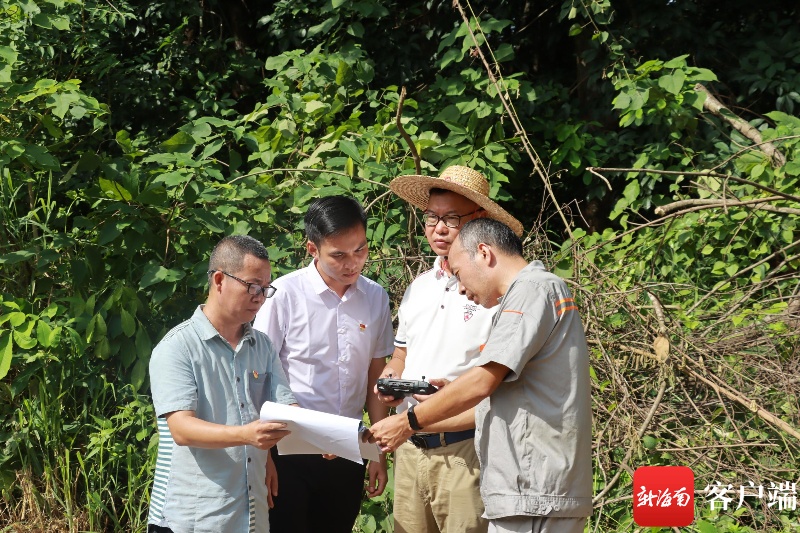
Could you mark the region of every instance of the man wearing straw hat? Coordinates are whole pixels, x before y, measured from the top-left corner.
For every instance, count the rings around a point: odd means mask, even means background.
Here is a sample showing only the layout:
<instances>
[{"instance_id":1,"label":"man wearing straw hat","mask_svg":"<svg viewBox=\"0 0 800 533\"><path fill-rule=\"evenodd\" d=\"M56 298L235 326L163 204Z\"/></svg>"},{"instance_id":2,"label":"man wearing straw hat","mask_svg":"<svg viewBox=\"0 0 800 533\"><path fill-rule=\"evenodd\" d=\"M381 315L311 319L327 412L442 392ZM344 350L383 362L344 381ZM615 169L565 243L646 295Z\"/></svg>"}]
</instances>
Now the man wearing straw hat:
<instances>
[{"instance_id":1,"label":"man wearing straw hat","mask_svg":"<svg viewBox=\"0 0 800 533\"><path fill-rule=\"evenodd\" d=\"M486 217L496 219L512 227L519 236L522 232L522 225L488 197L489 183L481 173L463 166L450 166L437 176L410 175L398 177L389 184L396 194L422 210L425 235L433 251L437 256L432 269L417 277L405 292L398 314L398 326L392 358L383 371L382 376L417 380L425 378L437 386L453 380L473 366L489 333L493 312L471 302L457 291L457 282L450 271L447 258L452 243L463 224L470 220ZM439 532L485 532L488 526L479 489L479 464L474 443L475 426L474 411L470 410L441 424L432 426L402 445L396 452L394 517L396 533ZM394 401L392 397L379 395L381 400L402 412L425 398L421 396Z\"/></svg>"}]
</instances>

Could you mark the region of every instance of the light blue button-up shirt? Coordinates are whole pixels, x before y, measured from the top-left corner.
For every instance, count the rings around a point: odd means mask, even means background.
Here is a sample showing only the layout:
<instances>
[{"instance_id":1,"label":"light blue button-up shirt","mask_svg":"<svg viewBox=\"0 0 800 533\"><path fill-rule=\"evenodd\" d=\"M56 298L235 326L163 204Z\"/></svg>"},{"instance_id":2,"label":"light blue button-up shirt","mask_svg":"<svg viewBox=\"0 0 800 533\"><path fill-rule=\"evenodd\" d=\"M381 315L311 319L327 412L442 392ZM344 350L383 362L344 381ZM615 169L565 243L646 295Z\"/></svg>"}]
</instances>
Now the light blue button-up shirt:
<instances>
[{"instance_id":1,"label":"light blue button-up shirt","mask_svg":"<svg viewBox=\"0 0 800 533\"><path fill-rule=\"evenodd\" d=\"M150 363L151 388L159 429L159 448L148 522L171 529L176 533L269 532L267 493L265 481L267 452L248 445L217 449L204 449L174 444L164 417L167 413L184 410L195 411L197 417L210 422L227 425L244 425L258 419L261 406L266 400L287 404L296 403L276 353L268 337L246 325L243 337L235 349L222 338L204 314L200 305L191 318L172 329L153 350Z\"/></svg>"}]
</instances>

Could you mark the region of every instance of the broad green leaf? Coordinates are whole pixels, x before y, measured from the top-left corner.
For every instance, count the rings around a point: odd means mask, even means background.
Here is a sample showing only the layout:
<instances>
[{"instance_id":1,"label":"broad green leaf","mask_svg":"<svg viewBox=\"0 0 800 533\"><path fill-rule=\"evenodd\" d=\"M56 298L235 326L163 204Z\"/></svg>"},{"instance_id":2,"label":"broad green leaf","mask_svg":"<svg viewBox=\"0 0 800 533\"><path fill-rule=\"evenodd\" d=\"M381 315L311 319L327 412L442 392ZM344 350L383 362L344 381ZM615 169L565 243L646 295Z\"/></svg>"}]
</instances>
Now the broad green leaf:
<instances>
[{"instance_id":1,"label":"broad green leaf","mask_svg":"<svg viewBox=\"0 0 800 533\"><path fill-rule=\"evenodd\" d=\"M442 121L447 128L453 132L458 133L467 134L467 129L460 124L449 121ZM452 138L448 138L448 143L453 143Z\"/></svg>"},{"instance_id":2,"label":"broad green leaf","mask_svg":"<svg viewBox=\"0 0 800 533\"><path fill-rule=\"evenodd\" d=\"M681 92L685 80L685 76L684 72L679 70L673 73L662 76L658 79L658 85L669 93L676 95Z\"/></svg>"},{"instance_id":3,"label":"broad green leaf","mask_svg":"<svg viewBox=\"0 0 800 533\"><path fill-rule=\"evenodd\" d=\"M58 170L60 167L58 160L45 148L41 146L32 144L25 147L25 158L35 167L47 170Z\"/></svg>"},{"instance_id":4,"label":"broad green leaf","mask_svg":"<svg viewBox=\"0 0 800 533\"><path fill-rule=\"evenodd\" d=\"M312 27L308 29L306 37L309 38L319 35L324 35L337 23L339 19L339 15L335 15L327 19L321 23Z\"/></svg>"},{"instance_id":5,"label":"broad green leaf","mask_svg":"<svg viewBox=\"0 0 800 533\"><path fill-rule=\"evenodd\" d=\"M223 139L216 139L205 146L202 154L199 159L204 160L209 158L213 155L218 152L223 145Z\"/></svg>"},{"instance_id":6,"label":"broad green leaf","mask_svg":"<svg viewBox=\"0 0 800 533\"><path fill-rule=\"evenodd\" d=\"M36 328L36 337L40 345L44 347L49 347L51 342L53 330L48 323L42 320L38 320Z\"/></svg>"},{"instance_id":7,"label":"broad green leaf","mask_svg":"<svg viewBox=\"0 0 800 533\"><path fill-rule=\"evenodd\" d=\"M121 309L120 312L121 323L123 332L127 337L131 337L135 334L136 330L136 325L134 317L125 309Z\"/></svg>"},{"instance_id":8,"label":"broad green leaf","mask_svg":"<svg viewBox=\"0 0 800 533\"><path fill-rule=\"evenodd\" d=\"M613 103L613 109L625 109L629 106L631 102L631 98L626 92L622 92L614 98Z\"/></svg>"},{"instance_id":9,"label":"broad green leaf","mask_svg":"<svg viewBox=\"0 0 800 533\"><path fill-rule=\"evenodd\" d=\"M123 234L116 222L108 222L103 225L103 229L100 230L100 233L97 237L97 244L104 245L109 243L121 235Z\"/></svg>"},{"instance_id":10,"label":"broad green leaf","mask_svg":"<svg viewBox=\"0 0 800 533\"><path fill-rule=\"evenodd\" d=\"M140 283L140 288L144 289L152 285L162 281L169 282L173 282L182 279L185 275L185 273L179 270L169 269L157 264L152 264L146 267Z\"/></svg>"},{"instance_id":11,"label":"broad green leaf","mask_svg":"<svg viewBox=\"0 0 800 533\"><path fill-rule=\"evenodd\" d=\"M217 233L221 233L225 231L226 225L224 221L211 212L201 209L193 210L193 215L203 223L210 230Z\"/></svg>"},{"instance_id":12,"label":"broad green leaf","mask_svg":"<svg viewBox=\"0 0 800 533\"><path fill-rule=\"evenodd\" d=\"M450 63L462 61L461 60L463 57L464 53L460 50L453 48L449 48L444 54L439 62L440 69L446 68Z\"/></svg>"},{"instance_id":13,"label":"broad green leaf","mask_svg":"<svg viewBox=\"0 0 800 533\"><path fill-rule=\"evenodd\" d=\"M210 125L206 122L200 122L193 125L188 131L189 135L197 142L201 142L208 137L212 135L212 130Z\"/></svg>"},{"instance_id":14,"label":"broad green leaf","mask_svg":"<svg viewBox=\"0 0 800 533\"><path fill-rule=\"evenodd\" d=\"M273 215L268 210L264 209L253 215L253 220L257 222L264 223L269 223L271 220Z\"/></svg>"},{"instance_id":15,"label":"broad green leaf","mask_svg":"<svg viewBox=\"0 0 800 533\"><path fill-rule=\"evenodd\" d=\"M638 198L640 193L640 185L638 180L634 179L629 182L625 189L623 193L624 198L628 201L629 204L633 204Z\"/></svg>"},{"instance_id":16,"label":"broad green leaf","mask_svg":"<svg viewBox=\"0 0 800 533\"><path fill-rule=\"evenodd\" d=\"M165 152L174 153L187 153L191 152L195 145L195 141L193 137L187 133L182 131L180 131L169 139L161 144L160 146Z\"/></svg>"},{"instance_id":17,"label":"broad green leaf","mask_svg":"<svg viewBox=\"0 0 800 533\"><path fill-rule=\"evenodd\" d=\"M9 334L4 334L0 339L0 380L4 379L10 368L13 352L13 345L12 336Z\"/></svg>"},{"instance_id":18,"label":"broad green leaf","mask_svg":"<svg viewBox=\"0 0 800 533\"><path fill-rule=\"evenodd\" d=\"M136 361L131 372L131 384L137 392L141 388L144 383L147 374L149 361L145 359L140 359Z\"/></svg>"},{"instance_id":19,"label":"broad green leaf","mask_svg":"<svg viewBox=\"0 0 800 533\"><path fill-rule=\"evenodd\" d=\"M318 100L311 100L305 104L305 109L306 113L311 114L317 111L326 109L330 106Z\"/></svg>"},{"instance_id":20,"label":"broad green leaf","mask_svg":"<svg viewBox=\"0 0 800 533\"><path fill-rule=\"evenodd\" d=\"M718 529L714 525L709 522L702 520L698 520L696 524L697 530L698 528L698 533L718 533Z\"/></svg>"},{"instance_id":21,"label":"broad green leaf","mask_svg":"<svg viewBox=\"0 0 800 533\"><path fill-rule=\"evenodd\" d=\"M111 349L112 353L119 354L119 359L123 367L127 369L130 368L137 359L134 343L132 342L130 338L122 337L121 338L111 343Z\"/></svg>"},{"instance_id":22,"label":"broad green leaf","mask_svg":"<svg viewBox=\"0 0 800 533\"><path fill-rule=\"evenodd\" d=\"M107 359L111 354L111 349L109 339L103 335L98 341L95 345L94 352L94 356L101 359Z\"/></svg>"},{"instance_id":23,"label":"broad green leaf","mask_svg":"<svg viewBox=\"0 0 800 533\"><path fill-rule=\"evenodd\" d=\"M21 349L26 350L34 348L37 344L37 340L22 332L17 330L13 330L13 335L14 341Z\"/></svg>"},{"instance_id":24,"label":"broad green leaf","mask_svg":"<svg viewBox=\"0 0 800 533\"><path fill-rule=\"evenodd\" d=\"M692 69L691 80L694 81L717 81L718 79L716 75L710 70L703 68L696 68Z\"/></svg>"},{"instance_id":25,"label":"broad green leaf","mask_svg":"<svg viewBox=\"0 0 800 533\"><path fill-rule=\"evenodd\" d=\"M4 65L0 70L0 83L8 84L11 83L13 70L11 65Z\"/></svg>"},{"instance_id":26,"label":"broad green leaf","mask_svg":"<svg viewBox=\"0 0 800 533\"><path fill-rule=\"evenodd\" d=\"M53 110L53 114L62 119L63 119L70 107L75 103L79 102L80 98L78 94L67 92L69 93L55 93L49 96L46 101L47 105Z\"/></svg>"},{"instance_id":27,"label":"broad green leaf","mask_svg":"<svg viewBox=\"0 0 800 533\"><path fill-rule=\"evenodd\" d=\"M132 198L132 194L124 187L120 184L114 181L102 178L99 178L99 184L101 189L107 196L116 200L130 201Z\"/></svg>"},{"instance_id":28,"label":"broad green leaf","mask_svg":"<svg viewBox=\"0 0 800 533\"><path fill-rule=\"evenodd\" d=\"M680 68L686 66L686 58L689 57L689 54L685 54L672 59L664 63L664 68Z\"/></svg>"},{"instance_id":29,"label":"broad green leaf","mask_svg":"<svg viewBox=\"0 0 800 533\"><path fill-rule=\"evenodd\" d=\"M182 185L188 181L193 177L184 171L185 172L177 171L160 174L154 181L154 183L163 183L169 187L174 187Z\"/></svg>"},{"instance_id":30,"label":"broad green leaf","mask_svg":"<svg viewBox=\"0 0 800 533\"><path fill-rule=\"evenodd\" d=\"M0 264L4 264L9 265L14 264L25 261L31 258L36 256L36 252L25 250L17 251L2 255L0 255Z\"/></svg>"},{"instance_id":31,"label":"broad green leaf","mask_svg":"<svg viewBox=\"0 0 800 533\"><path fill-rule=\"evenodd\" d=\"M0 46L0 58L6 63L10 65L17 61L18 54L15 48L7 46Z\"/></svg>"},{"instance_id":32,"label":"broad green leaf","mask_svg":"<svg viewBox=\"0 0 800 533\"><path fill-rule=\"evenodd\" d=\"M59 311L59 306L55 303L52 303L40 314L49 318L53 318Z\"/></svg>"},{"instance_id":33,"label":"broad green leaf","mask_svg":"<svg viewBox=\"0 0 800 533\"><path fill-rule=\"evenodd\" d=\"M494 55L495 60L499 63L505 61L513 59L515 56L514 50L511 44L507 43L503 43L495 50Z\"/></svg>"},{"instance_id":34,"label":"broad green leaf","mask_svg":"<svg viewBox=\"0 0 800 533\"><path fill-rule=\"evenodd\" d=\"M86 341L90 343L101 337L105 337L107 333L107 326L104 318L99 314L95 314L89 322L86 334Z\"/></svg>"},{"instance_id":35,"label":"broad green leaf","mask_svg":"<svg viewBox=\"0 0 800 533\"><path fill-rule=\"evenodd\" d=\"M341 60L338 63L336 77L334 82L338 85L345 85L352 76L352 68L345 61Z\"/></svg>"},{"instance_id":36,"label":"broad green leaf","mask_svg":"<svg viewBox=\"0 0 800 533\"><path fill-rule=\"evenodd\" d=\"M82 118L86 115L87 111L85 107L77 105L70 107L69 111L72 116L78 119Z\"/></svg>"},{"instance_id":37,"label":"broad green leaf","mask_svg":"<svg viewBox=\"0 0 800 533\"><path fill-rule=\"evenodd\" d=\"M358 21L354 21L348 25L347 29L347 33L357 38L363 38L365 31L365 29L362 23ZM337 78L337 84L338 82L338 76Z\"/></svg>"},{"instance_id":38,"label":"broad green leaf","mask_svg":"<svg viewBox=\"0 0 800 533\"><path fill-rule=\"evenodd\" d=\"M271 57L267 59L265 65L265 69L270 70L283 71L285 66L293 59L286 54L282 54L282 55Z\"/></svg>"},{"instance_id":39,"label":"broad green leaf","mask_svg":"<svg viewBox=\"0 0 800 533\"><path fill-rule=\"evenodd\" d=\"M800 176L800 161L793 160L787 162L782 168L787 175L794 176Z\"/></svg>"},{"instance_id":40,"label":"broad green leaf","mask_svg":"<svg viewBox=\"0 0 800 533\"><path fill-rule=\"evenodd\" d=\"M476 97L472 99L460 102L455 105L461 114L466 114L478 108L479 103Z\"/></svg>"},{"instance_id":41,"label":"broad green leaf","mask_svg":"<svg viewBox=\"0 0 800 533\"><path fill-rule=\"evenodd\" d=\"M144 359L149 358L150 354L152 350L152 344L149 337L146 332L143 328L138 328L136 331L134 343L136 348L137 355L140 359Z\"/></svg>"},{"instance_id":42,"label":"broad green leaf","mask_svg":"<svg viewBox=\"0 0 800 533\"><path fill-rule=\"evenodd\" d=\"M353 141L342 139L339 143L339 150L343 152L355 161L361 164L362 159L360 154L356 145Z\"/></svg>"},{"instance_id":43,"label":"broad green leaf","mask_svg":"<svg viewBox=\"0 0 800 533\"><path fill-rule=\"evenodd\" d=\"M51 29L52 27L50 16L46 14L42 13L37 13L32 19L33 24L40 27L44 29Z\"/></svg>"},{"instance_id":44,"label":"broad green leaf","mask_svg":"<svg viewBox=\"0 0 800 533\"><path fill-rule=\"evenodd\" d=\"M63 31L69 30L70 26L70 20L67 16L56 15L50 17L50 22L54 28Z\"/></svg>"}]
</instances>

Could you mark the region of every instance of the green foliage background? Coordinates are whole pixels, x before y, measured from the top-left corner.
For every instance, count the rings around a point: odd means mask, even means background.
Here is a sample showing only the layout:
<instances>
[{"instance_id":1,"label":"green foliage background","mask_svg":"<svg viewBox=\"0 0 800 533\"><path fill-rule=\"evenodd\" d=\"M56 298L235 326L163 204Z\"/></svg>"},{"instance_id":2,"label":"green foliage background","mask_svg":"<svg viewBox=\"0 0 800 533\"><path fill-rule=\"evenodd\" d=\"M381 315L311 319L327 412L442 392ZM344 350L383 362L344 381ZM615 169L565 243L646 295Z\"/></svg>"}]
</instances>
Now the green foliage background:
<instances>
[{"instance_id":1,"label":"green foliage background","mask_svg":"<svg viewBox=\"0 0 800 533\"><path fill-rule=\"evenodd\" d=\"M395 123L401 85L409 88L402 118L429 175L456 162L480 169L490 178L491 194L529 227L526 248L574 283L591 334L620 343L655 329L652 312L637 314L653 292L669 312L669 333L678 348L688 352L698 338L726 340L744 328L756 328L766 341L747 352L768 358L775 374L797 375L799 354L792 314L798 297L798 223L800 39L794 2L643 2L494 0L482 3L467 26L449 2L373 0L279 0L275 2L99 2L76 0L0 0L0 439L0 518L9 530L144 531L156 440L146 372L151 348L204 299L206 259L223 234L248 233L267 243L277 276L304 263L302 215L311 199L330 194L352 194L368 208L371 255L367 274L385 285L395 299L428 259L413 210L387 192L390 179L415 168ZM614 343L596 346L595 419L598 452L597 493L605 486L604 467L619 462L629 446L625 434L607 439L616 404L648 405L657 390L652 369L605 368L602 357L625 362L631 355ZM779 443L789 456L759 452L742 460L756 470L767 464L774 479L796 479L797 440L732 405L697 433L661 431L640 447L636 464L672 464L676 457L647 451L655 441L690 446L725 443L734 421L747 419L755 439ZM778 388L739 352L720 354L721 379L735 388L736 376L750 376L746 392L795 429L799 426L797 381ZM736 515L704 511L692 531L794 530L798 516L763 508ZM787 162L778 164L721 118L705 112L701 82L781 150ZM733 198L770 204L772 211L732 206L659 218L653 210L677 200ZM621 499L593 517L600 531L631 530L630 476L607 496ZM547 169L557 203L550 201L500 98L507 98ZM363 531L391 531L391 493L365 504L357 527ZM471 29L501 75L500 92L474 54ZM604 372L631 372L632 398L613 387ZM635 168L640 170L594 172L587 167ZM569 229L555 216L558 208L569 215ZM683 401L670 374L670 394ZM723 474L709 466L703 480Z\"/></svg>"}]
</instances>

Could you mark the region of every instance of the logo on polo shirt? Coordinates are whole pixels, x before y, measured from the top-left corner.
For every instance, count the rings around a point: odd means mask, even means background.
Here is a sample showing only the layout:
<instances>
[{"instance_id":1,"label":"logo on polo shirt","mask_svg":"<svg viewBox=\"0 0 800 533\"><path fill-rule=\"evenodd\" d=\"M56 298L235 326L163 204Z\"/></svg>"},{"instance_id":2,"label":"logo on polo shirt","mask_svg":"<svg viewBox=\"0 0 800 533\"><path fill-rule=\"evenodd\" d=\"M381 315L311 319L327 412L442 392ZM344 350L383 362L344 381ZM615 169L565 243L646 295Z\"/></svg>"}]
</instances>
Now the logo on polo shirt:
<instances>
[{"instance_id":1,"label":"logo on polo shirt","mask_svg":"<svg viewBox=\"0 0 800 533\"><path fill-rule=\"evenodd\" d=\"M469 320L473 317L474 312L477 311L478 307L477 305L471 304L465 304L464 307L464 320L465 322Z\"/></svg>"}]
</instances>

